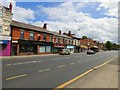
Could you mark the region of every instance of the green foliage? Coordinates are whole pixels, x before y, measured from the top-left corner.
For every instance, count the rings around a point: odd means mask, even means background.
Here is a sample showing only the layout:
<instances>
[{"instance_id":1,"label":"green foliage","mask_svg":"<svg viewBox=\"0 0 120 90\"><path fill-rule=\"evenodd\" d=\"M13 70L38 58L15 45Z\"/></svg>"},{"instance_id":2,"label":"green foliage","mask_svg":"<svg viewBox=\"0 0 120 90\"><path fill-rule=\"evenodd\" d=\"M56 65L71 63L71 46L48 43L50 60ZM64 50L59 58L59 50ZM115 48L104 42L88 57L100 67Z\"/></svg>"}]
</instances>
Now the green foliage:
<instances>
[{"instance_id":1,"label":"green foliage","mask_svg":"<svg viewBox=\"0 0 120 90\"><path fill-rule=\"evenodd\" d=\"M87 39L87 36L83 36L82 39Z\"/></svg>"},{"instance_id":2,"label":"green foliage","mask_svg":"<svg viewBox=\"0 0 120 90\"><path fill-rule=\"evenodd\" d=\"M106 45L106 49L108 50L112 50L113 45L112 44L110 41L108 41L104 44Z\"/></svg>"}]
</instances>

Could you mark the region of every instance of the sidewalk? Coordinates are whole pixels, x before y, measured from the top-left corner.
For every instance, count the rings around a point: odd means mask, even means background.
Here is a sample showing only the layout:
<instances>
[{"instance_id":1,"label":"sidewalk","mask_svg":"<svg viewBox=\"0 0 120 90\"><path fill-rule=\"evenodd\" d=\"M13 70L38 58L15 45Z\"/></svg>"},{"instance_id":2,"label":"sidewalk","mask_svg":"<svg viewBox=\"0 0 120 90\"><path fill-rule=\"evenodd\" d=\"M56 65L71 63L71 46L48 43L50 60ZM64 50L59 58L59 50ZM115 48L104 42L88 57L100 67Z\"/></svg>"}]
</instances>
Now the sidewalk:
<instances>
[{"instance_id":1,"label":"sidewalk","mask_svg":"<svg viewBox=\"0 0 120 90\"><path fill-rule=\"evenodd\" d=\"M32 55L28 55L16 56L0 56L0 60L4 59L15 58L21 58L26 57L24 58L29 57L33 57L46 56L51 56L60 55L58 53L56 54L46 54L36 55L38 54ZM82 52L80 53L70 53L73 54L85 54Z\"/></svg>"},{"instance_id":2,"label":"sidewalk","mask_svg":"<svg viewBox=\"0 0 120 90\"><path fill-rule=\"evenodd\" d=\"M0 56L0 60L3 59L16 58L18 58L29 57L33 57L46 56L50 56L59 55L57 54L43 54L39 55L28 55L16 56Z\"/></svg>"},{"instance_id":3,"label":"sidewalk","mask_svg":"<svg viewBox=\"0 0 120 90\"><path fill-rule=\"evenodd\" d=\"M98 68L95 70L84 76L78 80L74 82L66 87L64 88L117 88L119 87L120 89L120 86L118 86L118 58L116 58L116 59L103 66Z\"/></svg>"}]
</instances>

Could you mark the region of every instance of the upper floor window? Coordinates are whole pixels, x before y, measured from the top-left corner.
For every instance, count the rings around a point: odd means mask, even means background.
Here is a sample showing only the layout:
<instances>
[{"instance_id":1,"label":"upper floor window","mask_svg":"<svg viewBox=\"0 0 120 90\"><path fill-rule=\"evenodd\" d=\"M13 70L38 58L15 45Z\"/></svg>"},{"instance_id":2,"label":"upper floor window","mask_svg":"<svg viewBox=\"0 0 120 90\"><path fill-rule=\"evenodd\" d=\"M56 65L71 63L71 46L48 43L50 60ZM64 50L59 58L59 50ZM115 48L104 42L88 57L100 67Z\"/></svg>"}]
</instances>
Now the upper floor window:
<instances>
[{"instance_id":1,"label":"upper floor window","mask_svg":"<svg viewBox=\"0 0 120 90\"><path fill-rule=\"evenodd\" d=\"M2 8L0 11L0 16L2 16L3 12Z\"/></svg>"},{"instance_id":2,"label":"upper floor window","mask_svg":"<svg viewBox=\"0 0 120 90\"><path fill-rule=\"evenodd\" d=\"M0 26L0 35L2 32L2 26Z\"/></svg>"},{"instance_id":3,"label":"upper floor window","mask_svg":"<svg viewBox=\"0 0 120 90\"><path fill-rule=\"evenodd\" d=\"M71 40L69 40L69 44L71 44Z\"/></svg>"},{"instance_id":4,"label":"upper floor window","mask_svg":"<svg viewBox=\"0 0 120 90\"><path fill-rule=\"evenodd\" d=\"M58 37L56 37L56 43L58 43Z\"/></svg>"},{"instance_id":5,"label":"upper floor window","mask_svg":"<svg viewBox=\"0 0 120 90\"><path fill-rule=\"evenodd\" d=\"M58 43L60 43L61 39L59 37L58 39Z\"/></svg>"},{"instance_id":6,"label":"upper floor window","mask_svg":"<svg viewBox=\"0 0 120 90\"><path fill-rule=\"evenodd\" d=\"M41 37L39 33L38 36L38 40L41 40Z\"/></svg>"},{"instance_id":7,"label":"upper floor window","mask_svg":"<svg viewBox=\"0 0 120 90\"><path fill-rule=\"evenodd\" d=\"M34 38L34 33L32 32L30 32L30 40L33 40Z\"/></svg>"},{"instance_id":8,"label":"upper floor window","mask_svg":"<svg viewBox=\"0 0 120 90\"><path fill-rule=\"evenodd\" d=\"M54 41L53 40L53 38L51 34L50 36L50 42Z\"/></svg>"},{"instance_id":9,"label":"upper floor window","mask_svg":"<svg viewBox=\"0 0 120 90\"><path fill-rule=\"evenodd\" d=\"M23 39L24 37L24 31L21 31L20 34L20 38Z\"/></svg>"},{"instance_id":10,"label":"upper floor window","mask_svg":"<svg viewBox=\"0 0 120 90\"><path fill-rule=\"evenodd\" d=\"M48 35L44 34L43 35L43 40L46 41L46 36Z\"/></svg>"}]
</instances>

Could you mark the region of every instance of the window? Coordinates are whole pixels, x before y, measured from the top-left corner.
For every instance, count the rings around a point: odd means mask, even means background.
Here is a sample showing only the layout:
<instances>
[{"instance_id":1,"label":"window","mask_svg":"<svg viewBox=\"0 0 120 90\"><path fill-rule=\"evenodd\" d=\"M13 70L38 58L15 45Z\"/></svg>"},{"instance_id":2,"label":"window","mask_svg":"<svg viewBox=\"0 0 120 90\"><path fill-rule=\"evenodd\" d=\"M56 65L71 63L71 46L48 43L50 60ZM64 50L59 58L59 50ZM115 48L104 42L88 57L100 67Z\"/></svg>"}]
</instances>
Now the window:
<instances>
[{"instance_id":1,"label":"window","mask_svg":"<svg viewBox=\"0 0 120 90\"><path fill-rule=\"evenodd\" d=\"M56 36L56 43L58 43L58 38Z\"/></svg>"},{"instance_id":2,"label":"window","mask_svg":"<svg viewBox=\"0 0 120 90\"><path fill-rule=\"evenodd\" d=\"M51 52L51 46L46 46L46 52Z\"/></svg>"},{"instance_id":3,"label":"window","mask_svg":"<svg viewBox=\"0 0 120 90\"><path fill-rule=\"evenodd\" d=\"M0 33L2 33L2 26L0 26Z\"/></svg>"},{"instance_id":4,"label":"window","mask_svg":"<svg viewBox=\"0 0 120 90\"><path fill-rule=\"evenodd\" d=\"M40 46L39 50L40 54L41 52L45 52L45 46Z\"/></svg>"},{"instance_id":5,"label":"window","mask_svg":"<svg viewBox=\"0 0 120 90\"><path fill-rule=\"evenodd\" d=\"M24 31L21 31L20 36L21 39L24 39Z\"/></svg>"},{"instance_id":6,"label":"window","mask_svg":"<svg viewBox=\"0 0 120 90\"><path fill-rule=\"evenodd\" d=\"M33 40L34 38L34 33L32 32L30 32L30 40Z\"/></svg>"},{"instance_id":7,"label":"window","mask_svg":"<svg viewBox=\"0 0 120 90\"><path fill-rule=\"evenodd\" d=\"M71 41L72 40L69 40L69 45Z\"/></svg>"},{"instance_id":8,"label":"window","mask_svg":"<svg viewBox=\"0 0 120 90\"><path fill-rule=\"evenodd\" d=\"M54 41L51 39L53 39L51 34L50 37L50 42Z\"/></svg>"},{"instance_id":9,"label":"window","mask_svg":"<svg viewBox=\"0 0 120 90\"><path fill-rule=\"evenodd\" d=\"M0 16L2 16L3 10L0 10Z\"/></svg>"},{"instance_id":10,"label":"window","mask_svg":"<svg viewBox=\"0 0 120 90\"><path fill-rule=\"evenodd\" d=\"M60 43L60 38L58 38L58 43Z\"/></svg>"},{"instance_id":11,"label":"window","mask_svg":"<svg viewBox=\"0 0 120 90\"><path fill-rule=\"evenodd\" d=\"M46 41L46 34L43 34L43 40Z\"/></svg>"}]
</instances>

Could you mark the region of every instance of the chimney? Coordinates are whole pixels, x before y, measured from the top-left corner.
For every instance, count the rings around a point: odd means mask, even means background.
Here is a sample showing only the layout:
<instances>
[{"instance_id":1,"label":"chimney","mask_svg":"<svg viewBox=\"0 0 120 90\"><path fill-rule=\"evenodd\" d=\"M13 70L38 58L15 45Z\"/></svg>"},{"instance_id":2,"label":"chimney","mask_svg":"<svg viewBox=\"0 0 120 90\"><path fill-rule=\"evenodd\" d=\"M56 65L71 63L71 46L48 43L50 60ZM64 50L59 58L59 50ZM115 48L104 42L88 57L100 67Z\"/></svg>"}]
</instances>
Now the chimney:
<instances>
[{"instance_id":1,"label":"chimney","mask_svg":"<svg viewBox=\"0 0 120 90\"><path fill-rule=\"evenodd\" d=\"M70 32L69 30L68 35L71 35L71 31Z\"/></svg>"},{"instance_id":2,"label":"chimney","mask_svg":"<svg viewBox=\"0 0 120 90\"><path fill-rule=\"evenodd\" d=\"M47 29L47 24L46 22L43 26L44 29Z\"/></svg>"},{"instance_id":3,"label":"chimney","mask_svg":"<svg viewBox=\"0 0 120 90\"><path fill-rule=\"evenodd\" d=\"M10 3L9 6L10 11L12 14L12 3Z\"/></svg>"},{"instance_id":4,"label":"chimney","mask_svg":"<svg viewBox=\"0 0 120 90\"><path fill-rule=\"evenodd\" d=\"M61 34L61 30L59 30L59 34Z\"/></svg>"}]
</instances>

